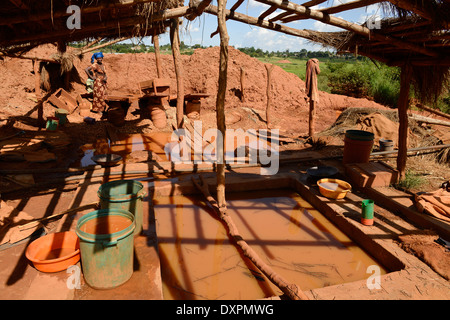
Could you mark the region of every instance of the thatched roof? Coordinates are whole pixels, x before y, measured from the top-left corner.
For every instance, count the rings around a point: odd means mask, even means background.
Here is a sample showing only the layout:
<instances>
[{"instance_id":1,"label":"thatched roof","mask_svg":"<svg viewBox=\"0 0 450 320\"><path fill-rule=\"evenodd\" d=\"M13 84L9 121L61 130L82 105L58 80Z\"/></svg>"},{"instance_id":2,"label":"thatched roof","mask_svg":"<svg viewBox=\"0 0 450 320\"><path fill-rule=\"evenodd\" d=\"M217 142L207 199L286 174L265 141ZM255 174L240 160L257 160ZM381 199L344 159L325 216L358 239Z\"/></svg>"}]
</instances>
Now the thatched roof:
<instances>
[{"instance_id":1,"label":"thatched roof","mask_svg":"<svg viewBox=\"0 0 450 320\"><path fill-rule=\"evenodd\" d=\"M183 5L183 0L90 0L68 1L34 0L5 0L0 2L0 50L9 53L26 51L39 44L62 41L67 42L98 38L99 37L110 39L126 37L142 37L165 32L166 23L161 15L164 10L178 7ZM69 5L77 5L80 9L81 29L69 29L67 22L74 12L68 10Z\"/></svg>"}]
</instances>

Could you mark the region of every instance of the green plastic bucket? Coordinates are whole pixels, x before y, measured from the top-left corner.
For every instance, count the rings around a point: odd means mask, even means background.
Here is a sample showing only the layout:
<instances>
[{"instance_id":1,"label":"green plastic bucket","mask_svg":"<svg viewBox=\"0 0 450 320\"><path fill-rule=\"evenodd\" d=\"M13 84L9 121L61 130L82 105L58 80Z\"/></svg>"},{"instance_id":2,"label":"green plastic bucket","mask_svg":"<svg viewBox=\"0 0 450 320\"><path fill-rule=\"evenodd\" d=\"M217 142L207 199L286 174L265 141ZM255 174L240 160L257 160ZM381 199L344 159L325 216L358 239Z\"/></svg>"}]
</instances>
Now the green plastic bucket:
<instances>
[{"instance_id":1,"label":"green plastic bucket","mask_svg":"<svg viewBox=\"0 0 450 320\"><path fill-rule=\"evenodd\" d=\"M80 240L80 248L82 269L85 280L88 285L96 289L107 289L116 287L128 281L132 275L133 271L134 238L133 233L135 226L134 216L128 211L117 209L103 209L88 213L79 219L76 228L76 233Z\"/></svg>"},{"instance_id":2,"label":"green plastic bucket","mask_svg":"<svg viewBox=\"0 0 450 320\"><path fill-rule=\"evenodd\" d=\"M144 187L140 182L133 180L119 180L105 183L100 186L98 192L98 196L100 199L100 209L122 209L131 212L135 217L136 228L133 234L138 235L142 232L143 214L143 206L142 202L146 194Z\"/></svg>"},{"instance_id":3,"label":"green plastic bucket","mask_svg":"<svg viewBox=\"0 0 450 320\"><path fill-rule=\"evenodd\" d=\"M70 113L67 110L60 108L55 111L55 117L58 118L60 127L61 126L64 126L66 124L67 120L67 115Z\"/></svg>"}]
</instances>

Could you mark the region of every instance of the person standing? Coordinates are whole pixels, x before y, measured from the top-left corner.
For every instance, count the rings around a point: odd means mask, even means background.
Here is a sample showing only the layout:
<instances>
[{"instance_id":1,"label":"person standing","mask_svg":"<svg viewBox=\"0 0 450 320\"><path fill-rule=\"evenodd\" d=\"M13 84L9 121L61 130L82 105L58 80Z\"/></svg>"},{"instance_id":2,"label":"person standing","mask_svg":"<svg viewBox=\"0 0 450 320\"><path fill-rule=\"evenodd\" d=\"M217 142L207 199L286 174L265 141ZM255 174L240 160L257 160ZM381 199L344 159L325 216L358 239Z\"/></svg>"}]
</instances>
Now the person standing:
<instances>
[{"instance_id":1,"label":"person standing","mask_svg":"<svg viewBox=\"0 0 450 320\"><path fill-rule=\"evenodd\" d=\"M106 95L107 81L107 77L105 67L103 63L103 56L102 52L96 52L91 58L91 65L87 68L85 70L89 78L94 81L93 88L93 100L91 112L98 113L105 112L108 106L105 101Z\"/></svg>"}]
</instances>

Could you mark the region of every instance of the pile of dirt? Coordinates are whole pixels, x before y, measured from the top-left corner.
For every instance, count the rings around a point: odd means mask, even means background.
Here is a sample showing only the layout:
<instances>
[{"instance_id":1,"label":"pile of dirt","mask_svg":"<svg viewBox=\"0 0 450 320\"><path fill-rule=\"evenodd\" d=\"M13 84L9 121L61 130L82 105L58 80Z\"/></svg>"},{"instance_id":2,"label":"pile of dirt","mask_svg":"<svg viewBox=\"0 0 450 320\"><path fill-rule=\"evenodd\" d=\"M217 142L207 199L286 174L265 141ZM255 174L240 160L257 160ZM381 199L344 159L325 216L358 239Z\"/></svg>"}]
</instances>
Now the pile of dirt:
<instances>
[{"instance_id":1,"label":"pile of dirt","mask_svg":"<svg viewBox=\"0 0 450 320\"><path fill-rule=\"evenodd\" d=\"M240 128L265 128L265 112L267 101L266 91L267 85L267 75L264 63L229 46L228 79L226 101L226 111L233 115L237 120L233 125ZM309 108L303 80L275 65L272 72L271 90L273 105L274 126L282 129L286 133L293 135L303 135L307 133ZM205 127L215 126L214 114L218 84L219 52L218 46L205 49L198 49L190 56L183 56L184 81L186 93L207 93L211 96L202 100L202 118ZM1 119L28 113L36 106L34 91L35 80L32 61L6 58L0 65L0 72L5 75L0 87L0 97L5 104L0 113ZM104 61L108 75L108 94L114 95L129 94L139 94L139 82L151 79L156 77L155 55L151 53L121 54L105 54ZM318 131L328 128L336 119L336 113L351 107L364 107L382 109L387 108L372 101L344 96L320 92L320 102L317 107L316 127ZM85 93L84 82L87 77L84 70L90 63L90 53L81 59L75 59L74 64L82 81L72 83L72 94ZM176 84L173 60L172 55L162 55L163 78L171 78L171 95L176 94ZM47 58L56 53L56 48L52 45L45 45L35 49L28 54ZM245 68L246 76L245 99L241 102L240 95L241 91L240 82L241 68Z\"/></svg>"},{"instance_id":2,"label":"pile of dirt","mask_svg":"<svg viewBox=\"0 0 450 320\"><path fill-rule=\"evenodd\" d=\"M435 271L448 280L450 280L450 251L443 246L435 242L439 239L439 236L431 231L424 231L423 234L407 234L399 236L400 246L407 252L415 255L430 266Z\"/></svg>"}]
</instances>

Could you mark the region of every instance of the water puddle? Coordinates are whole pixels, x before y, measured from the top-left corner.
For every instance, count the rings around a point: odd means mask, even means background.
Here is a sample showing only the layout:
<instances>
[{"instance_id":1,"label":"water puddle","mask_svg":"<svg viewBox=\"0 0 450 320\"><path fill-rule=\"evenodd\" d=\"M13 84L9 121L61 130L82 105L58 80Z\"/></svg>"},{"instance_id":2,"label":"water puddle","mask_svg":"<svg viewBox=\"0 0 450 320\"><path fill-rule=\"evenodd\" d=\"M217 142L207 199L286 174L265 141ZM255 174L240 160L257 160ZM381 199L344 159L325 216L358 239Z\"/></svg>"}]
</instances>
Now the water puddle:
<instances>
[{"instance_id":1,"label":"water puddle","mask_svg":"<svg viewBox=\"0 0 450 320\"><path fill-rule=\"evenodd\" d=\"M307 290L364 279L372 274L367 272L369 266L379 266L381 275L387 271L296 193L288 189L227 194L228 213L234 221L242 236L267 264L288 281L298 284L303 290ZM200 197L174 196L154 200L163 284L164 299L259 299L282 294L280 290L264 277L254 265L240 253L227 234L225 227L216 217L213 211L208 208Z\"/></svg>"}]
</instances>

